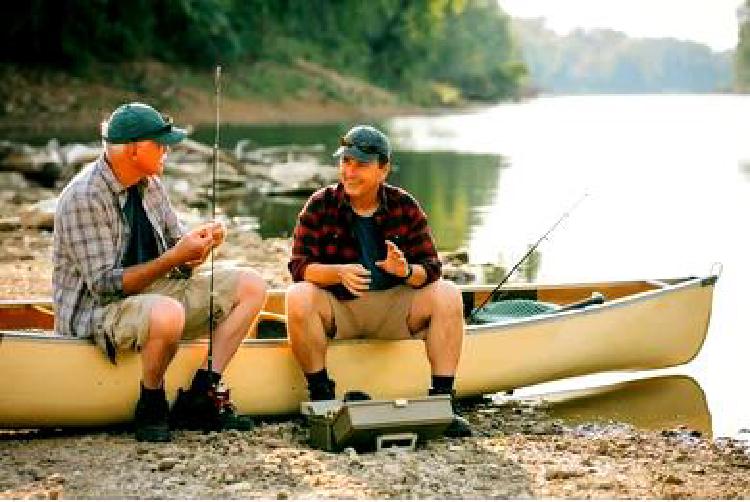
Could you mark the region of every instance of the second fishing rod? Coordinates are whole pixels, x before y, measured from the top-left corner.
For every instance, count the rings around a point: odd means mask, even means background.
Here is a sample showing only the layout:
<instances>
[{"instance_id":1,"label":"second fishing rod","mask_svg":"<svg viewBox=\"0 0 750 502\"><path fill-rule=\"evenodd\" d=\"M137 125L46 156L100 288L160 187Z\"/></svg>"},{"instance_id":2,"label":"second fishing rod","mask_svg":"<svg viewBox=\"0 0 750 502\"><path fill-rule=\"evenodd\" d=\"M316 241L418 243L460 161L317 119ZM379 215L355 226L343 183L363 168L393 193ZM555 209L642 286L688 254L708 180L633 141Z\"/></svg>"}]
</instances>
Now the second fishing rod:
<instances>
[{"instance_id":1,"label":"second fishing rod","mask_svg":"<svg viewBox=\"0 0 750 502\"><path fill-rule=\"evenodd\" d=\"M484 300L481 304L473 309L466 320L470 323L476 320L476 315L495 295L500 289L509 279L521 265L554 230L590 195L588 193L584 193L539 239L530 247L526 253L510 270Z\"/></svg>"}]
</instances>

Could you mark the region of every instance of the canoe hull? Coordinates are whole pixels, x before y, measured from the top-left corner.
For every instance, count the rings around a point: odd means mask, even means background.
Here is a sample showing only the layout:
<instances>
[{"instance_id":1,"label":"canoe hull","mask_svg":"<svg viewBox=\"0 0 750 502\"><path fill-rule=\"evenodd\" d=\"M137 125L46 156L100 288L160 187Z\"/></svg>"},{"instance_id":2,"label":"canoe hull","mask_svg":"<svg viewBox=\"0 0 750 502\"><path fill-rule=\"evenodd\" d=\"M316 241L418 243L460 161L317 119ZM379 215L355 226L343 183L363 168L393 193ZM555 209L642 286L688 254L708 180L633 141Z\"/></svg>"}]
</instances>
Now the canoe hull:
<instances>
[{"instance_id":1,"label":"canoe hull","mask_svg":"<svg viewBox=\"0 0 750 502\"><path fill-rule=\"evenodd\" d=\"M512 389L557 379L605 371L620 371L662 368L687 363L698 353L706 335L711 309L713 281L696 279L657 290L645 291L580 311L551 314L504 324L467 327L456 383L458 396L472 396ZM114 366L90 342L5 332L0 341L0 427L93 426L130 421L138 395L141 370L139 355L131 353L121 354ZM431 376L422 341L415 340L393 341L354 340L331 343L327 363L340 395L350 389L361 389L378 398L424 396ZM306 398L305 381L285 340L246 340L224 374L239 412L257 415L297 413L300 401ZM183 343L166 375L168 397L173 400L177 387L186 387L207 350L205 341Z\"/></svg>"}]
</instances>

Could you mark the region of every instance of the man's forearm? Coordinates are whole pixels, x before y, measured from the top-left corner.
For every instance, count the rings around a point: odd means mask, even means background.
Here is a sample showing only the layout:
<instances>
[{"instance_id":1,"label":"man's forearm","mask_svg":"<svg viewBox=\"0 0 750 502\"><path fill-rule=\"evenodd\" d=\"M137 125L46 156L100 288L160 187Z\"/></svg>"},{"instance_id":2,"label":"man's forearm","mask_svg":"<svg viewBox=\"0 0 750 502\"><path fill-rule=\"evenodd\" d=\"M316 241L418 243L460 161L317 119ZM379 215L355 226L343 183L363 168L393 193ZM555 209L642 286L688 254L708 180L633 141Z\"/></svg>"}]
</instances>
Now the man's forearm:
<instances>
[{"instance_id":1,"label":"man's forearm","mask_svg":"<svg viewBox=\"0 0 750 502\"><path fill-rule=\"evenodd\" d=\"M126 268L123 273L123 292L127 295L139 293L158 279L165 276L175 267L181 265L175 258L171 248L153 260Z\"/></svg>"},{"instance_id":2,"label":"man's forearm","mask_svg":"<svg viewBox=\"0 0 750 502\"><path fill-rule=\"evenodd\" d=\"M341 282L341 277L339 271L339 265L335 264L329 264L311 263L304 269L304 280L319 286L324 287L334 285Z\"/></svg>"}]
</instances>

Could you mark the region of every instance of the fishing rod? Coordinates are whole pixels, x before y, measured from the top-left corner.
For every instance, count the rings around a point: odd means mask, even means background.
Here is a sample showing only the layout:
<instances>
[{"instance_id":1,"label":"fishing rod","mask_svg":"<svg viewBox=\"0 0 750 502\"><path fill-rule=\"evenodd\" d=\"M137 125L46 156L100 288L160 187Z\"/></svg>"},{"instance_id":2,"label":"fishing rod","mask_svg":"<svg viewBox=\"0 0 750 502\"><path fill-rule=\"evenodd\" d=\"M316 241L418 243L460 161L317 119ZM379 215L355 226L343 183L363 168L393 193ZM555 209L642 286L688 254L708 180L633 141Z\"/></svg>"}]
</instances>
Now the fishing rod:
<instances>
[{"instance_id":1,"label":"fishing rod","mask_svg":"<svg viewBox=\"0 0 750 502\"><path fill-rule=\"evenodd\" d=\"M220 88L221 66L217 65L215 71L215 135L213 148L211 192L211 222L214 223L216 218L216 176L218 161L218 155L220 128ZM208 344L207 367L209 375L212 373L212 362L214 323L214 248L212 243L210 251L210 270L209 293L209 335Z\"/></svg>"},{"instance_id":2,"label":"fishing rod","mask_svg":"<svg viewBox=\"0 0 750 502\"><path fill-rule=\"evenodd\" d=\"M541 243L545 239L557 228L560 223L568 217L589 194L585 192L552 226L538 239L534 245L530 247L526 254L515 264L502 280L483 301L481 304L473 309L468 317L468 321L474 320L476 314L493 298L495 294L508 280L511 276L518 268L536 249Z\"/></svg>"}]
</instances>

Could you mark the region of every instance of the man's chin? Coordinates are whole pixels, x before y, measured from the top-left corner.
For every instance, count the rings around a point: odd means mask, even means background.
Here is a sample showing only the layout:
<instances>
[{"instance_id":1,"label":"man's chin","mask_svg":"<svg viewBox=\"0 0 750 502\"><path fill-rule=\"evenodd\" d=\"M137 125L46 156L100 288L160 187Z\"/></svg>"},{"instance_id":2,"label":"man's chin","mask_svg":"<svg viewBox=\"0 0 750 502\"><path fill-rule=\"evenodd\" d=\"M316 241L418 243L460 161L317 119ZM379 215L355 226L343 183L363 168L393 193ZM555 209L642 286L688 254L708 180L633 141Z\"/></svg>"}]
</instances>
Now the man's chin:
<instances>
[{"instance_id":1,"label":"man's chin","mask_svg":"<svg viewBox=\"0 0 750 502\"><path fill-rule=\"evenodd\" d=\"M360 191L357 187L352 187L345 184L344 185L344 191L347 196L351 197L359 195Z\"/></svg>"}]
</instances>

